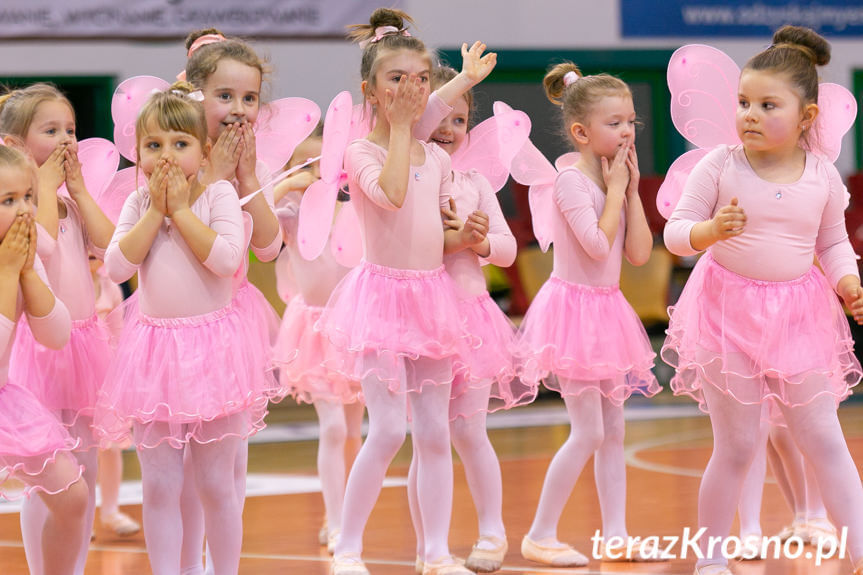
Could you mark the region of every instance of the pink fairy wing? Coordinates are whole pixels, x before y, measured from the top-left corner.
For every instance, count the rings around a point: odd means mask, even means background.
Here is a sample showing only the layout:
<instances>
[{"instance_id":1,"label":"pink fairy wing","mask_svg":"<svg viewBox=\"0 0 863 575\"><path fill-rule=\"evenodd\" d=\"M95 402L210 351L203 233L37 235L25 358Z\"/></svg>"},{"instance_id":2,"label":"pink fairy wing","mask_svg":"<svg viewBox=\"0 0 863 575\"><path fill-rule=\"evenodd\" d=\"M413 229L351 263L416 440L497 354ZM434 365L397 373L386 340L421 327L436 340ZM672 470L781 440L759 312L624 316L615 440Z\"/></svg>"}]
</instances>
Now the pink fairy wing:
<instances>
[{"instance_id":1,"label":"pink fairy wing","mask_svg":"<svg viewBox=\"0 0 863 575\"><path fill-rule=\"evenodd\" d=\"M657 209L667 221L680 199L687 179L692 170L699 161L712 150L708 149L696 149L685 153L676 159L670 167L657 193L656 201Z\"/></svg>"},{"instance_id":2,"label":"pink fairy wing","mask_svg":"<svg viewBox=\"0 0 863 575\"><path fill-rule=\"evenodd\" d=\"M371 130L371 119L369 107L361 103L354 105L352 110L350 134L349 141L352 141L365 138Z\"/></svg>"},{"instance_id":3,"label":"pink fairy wing","mask_svg":"<svg viewBox=\"0 0 863 575\"><path fill-rule=\"evenodd\" d=\"M257 157L274 173L280 170L290 159L296 146L306 138L316 127L320 118L320 109L313 101L304 98L292 97L275 100L262 107L255 125L256 151Z\"/></svg>"},{"instance_id":4,"label":"pink fairy wing","mask_svg":"<svg viewBox=\"0 0 863 575\"><path fill-rule=\"evenodd\" d=\"M857 111L857 103L855 97L845 87L832 83L821 83L819 87L818 102L819 113L809 136L809 145L811 150L828 158L832 163L840 156L842 138L855 122Z\"/></svg>"},{"instance_id":5,"label":"pink fairy wing","mask_svg":"<svg viewBox=\"0 0 863 575\"><path fill-rule=\"evenodd\" d=\"M321 254L329 236L343 165L344 153L349 141L352 112L352 102L350 92L344 91L335 97L328 108L324 125L320 166L321 179L310 186L302 196L297 237L300 254L308 260L313 260Z\"/></svg>"},{"instance_id":6,"label":"pink fairy wing","mask_svg":"<svg viewBox=\"0 0 863 575\"><path fill-rule=\"evenodd\" d=\"M513 159L511 163L511 172L514 179L518 182L524 185L530 186L538 184L552 184L556 178L557 172L554 167L536 147L530 140L527 140Z\"/></svg>"},{"instance_id":7,"label":"pink fairy wing","mask_svg":"<svg viewBox=\"0 0 863 575\"><path fill-rule=\"evenodd\" d=\"M559 156L555 162L555 168L560 171L566 168L574 165L578 162L580 158L580 154L577 152L570 152Z\"/></svg>"},{"instance_id":8,"label":"pink fairy wing","mask_svg":"<svg viewBox=\"0 0 863 575\"><path fill-rule=\"evenodd\" d=\"M553 199L554 183L548 183L532 185L529 189L529 201L533 232L543 253L547 251L553 239L552 235L555 205Z\"/></svg>"},{"instance_id":9,"label":"pink fairy wing","mask_svg":"<svg viewBox=\"0 0 863 575\"><path fill-rule=\"evenodd\" d=\"M97 198L116 172L119 164L120 155L115 145L110 141L100 138L89 138L78 143L78 159L81 164L82 175L86 188L93 198ZM57 192L68 196L68 192L64 183Z\"/></svg>"},{"instance_id":10,"label":"pink fairy wing","mask_svg":"<svg viewBox=\"0 0 863 575\"><path fill-rule=\"evenodd\" d=\"M676 50L670 60L667 71L667 80L671 95L671 114L674 125L685 138L700 148L711 148L721 144L739 144L735 126L735 118L738 100L739 67L723 52L707 45L687 45Z\"/></svg>"},{"instance_id":11,"label":"pink fairy wing","mask_svg":"<svg viewBox=\"0 0 863 575\"><path fill-rule=\"evenodd\" d=\"M358 218L351 201L343 203L335 221L330 239L330 247L336 261L343 266L352 268L359 264L363 255L363 243L361 230Z\"/></svg>"},{"instance_id":12,"label":"pink fairy wing","mask_svg":"<svg viewBox=\"0 0 863 575\"><path fill-rule=\"evenodd\" d=\"M134 166L121 170L115 173L111 179L98 196L94 198L102 210L110 220L116 224L118 220L123 206L128 196L136 190L146 185L146 179L143 173Z\"/></svg>"},{"instance_id":13,"label":"pink fairy wing","mask_svg":"<svg viewBox=\"0 0 863 575\"><path fill-rule=\"evenodd\" d=\"M112 99L111 110L114 123L114 142L121 155L132 162L136 162L136 148L135 123L140 109L155 91L163 91L169 88L170 84L163 79L151 76L136 76L123 81L116 89Z\"/></svg>"},{"instance_id":14,"label":"pink fairy wing","mask_svg":"<svg viewBox=\"0 0 863 575\"><path fill-rule=\"evenodd\" d=\"M498 115L490 117L473 128L469 133L464 143L452 156L452 168L461 171L477 170L487 179L495 191L500 190L508 180L510 171L509 167L514 157L527 140L530 128L530 122L526 114L520 111L504 110Z\"/></svg>"}]
</instances>

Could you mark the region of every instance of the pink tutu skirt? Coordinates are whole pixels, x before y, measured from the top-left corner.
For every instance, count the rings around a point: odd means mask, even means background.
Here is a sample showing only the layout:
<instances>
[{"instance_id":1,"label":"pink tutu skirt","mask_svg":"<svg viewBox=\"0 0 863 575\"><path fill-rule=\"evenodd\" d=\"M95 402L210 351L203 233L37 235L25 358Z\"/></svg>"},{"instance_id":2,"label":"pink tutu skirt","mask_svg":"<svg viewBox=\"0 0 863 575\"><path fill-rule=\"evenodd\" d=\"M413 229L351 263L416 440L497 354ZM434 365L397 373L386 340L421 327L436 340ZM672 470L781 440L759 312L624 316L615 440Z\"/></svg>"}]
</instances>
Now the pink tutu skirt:
<instances>
[{"instance_id":1,"label":"pink tutu skirt","mask_svg":"<svg viewBox=\"0 0 863 575\"><path fill-rule=\"evenodd\" d=\"M109 372L100 397L95 426L104 443L120 443L127 439L130 426L134 427L134 443L139 447L152 448L166 441L178 449L191 440L201 443L217 441L226 436L247 437L264 427L263 419L274 387L272 374L267 375L270 347L260 345L261 330L241 315L233 303L224 308L204 315L181 318L155 318L139 313L137 319L126 327L118 345L116 359Z\"/></svg>"},{"instance_id":2,"label":"pink tutu skirt","mask_svg":"<svg viewBox=\"0 0 863 575\"><path fill-rule=\"evenodd\" d=\"M450 405L450 420L460 417L467 418L481 411L491 412L529 403L536 397L537 386L523 383L517 378L513 353L515 346L515 327L488 293L484 292L480 295L461 299L459 303L461 315L466 321L471 343L466 356L460 360L464 362L465 368L453 382Z\"/></svg>"},{"instance_id":3,"label":"pink tutu skirt","mask_svg":"<svg viewBox=\"0 0 863 575\"><path fill-rule=\"evenodd\" d=\"M523 321L517 341L517 352L521 365L521 378L528 383L543 380L545 386L565 396L578 395L587 390L597 390L616 405L620 405L636 391L649 397L662 390L652 371L655 356L642 323L617 286L590 286L571 283L552 275L535 297Z\"/></svg>"},{"instance_id":4,"label":"pink tutu skirt","mask_svg":"<svg viewBox=\"0 0 863 575\"><path fill-rule=\"evenodd\" d=\"M10 381L0 388L0 497L11 499L27 496L36 491L43 491L51 494L58 493L66 489L80 478L83 469L78 465L78 471L70 477L64 478L42 474L58 458L71 457L70 452L77 448L78 441L70 436L66 429L48 409L27 389ZM15 480L24 482L24 492L11 483Z\"/></svg>"},{"instance_id":5,"label":"pink tutu skirt","mask_svg":"<svg viewBox=\"0 0 863 575\"><path fill-rule=\"evenodd\" d=\"M255 338L247 344L264 352L265 358L263 362L264 369L259 372L262 379L254 388L264 390L270 401L279 402L288 394L288 390L283 388L279 383L275 375L274 369L273 348L279 334L281 321L278 314L260 290L245 278L239 286L233 297L232 304Z\"/></svg>"},{"instance_id":6,"label":"pink tutu skirt","mask_svg":"<svg viewBox=\"0 0 863 575\"><path fill-rule=\"evenodd\" d=\"M433 270L408 270L391 268L364 261L346 275L334 290L316 326L340 351L337 369L347 378L361 381L371 374L377 377L393 392L420 391L424 384L447 384L454 380L454 359L466 353L469 340L459 310L454 283L442 266Z\"/></svg>"},{"instance_id":7,"label":"pink tutu skirt","mask_svg":"<svg viewBox=\"0 0 863 575\"><path fill-rule=\"evenodd\" d=\"M850 387L858 383L863 372L855 356L848 323L838 299L820 271L814 266L802 276L790 281L761 281L742 276L720 266L708 252L697 263L676 305L670 308L670 322L661 357L677 371L670 384L674 393L691 395L706 410L701 389L705 381L744 404L760 403L769 398L789 406L806 404L819 395L830 394L839 401L848 396Z\"/></svg>"},{"instance_id":8,"label":"pink tutu skirt","mask_svg":"<svg viewBox=\"0 0 863 575\"><path fill-rule=\"evenodd\" d=\"M279 366L281 385L300 402L331 401L346 403L357 401L359 392L359 382L344 377L339 369L335 369L339 364L340 355L333 345L321 332L314 329L314 325L319 319L324 308L307 305L301 296L297 295L289 303L284 313L274 353L275 360Z\"/></svg>"},{"instance_id":9,"label":"pink tutu skirt","mask_svg":"<svg viewBox=\"0 0 863 575\"><path fill-rule=\"evenodd\" d=\"M102 386L111 361L110 335L104 324L94 315L88 319L73 321L70 339L62 349L56 350L47 348L36 341L24 317L19 322L10 362L10 378L24 386L48 409L58 415L73 435L82 439L82 448L89 448L92 444L88 427L94 414L99 391ZM75 432L73 428L81 429L84 433ZM79 418L86 421L79 424Z\"/></svg>"}]
</instances>

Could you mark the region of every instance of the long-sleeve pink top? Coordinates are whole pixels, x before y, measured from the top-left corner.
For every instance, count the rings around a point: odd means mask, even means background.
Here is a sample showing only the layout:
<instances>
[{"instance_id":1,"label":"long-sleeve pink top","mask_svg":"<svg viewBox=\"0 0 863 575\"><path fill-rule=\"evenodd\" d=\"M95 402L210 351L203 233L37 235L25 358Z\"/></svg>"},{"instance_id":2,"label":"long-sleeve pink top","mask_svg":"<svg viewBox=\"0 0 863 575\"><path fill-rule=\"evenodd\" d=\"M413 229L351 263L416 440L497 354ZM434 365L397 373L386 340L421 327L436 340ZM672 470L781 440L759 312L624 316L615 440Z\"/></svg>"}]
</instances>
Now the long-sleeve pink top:
<instances>
[{"instance_id":1,"label":"long-sleeve pink top","mask_svg":"<svg viewBox=\"0 0 863 575\"><path fill-rule=\"evenodd\" d=\"M589 177L575 167L561 170L554 184L553 199L557 208L553 225L554 262L553 273L556 277L572 283L594 286L613 286L619 283L625 233L625 210L621 209L620 220L614 242L610 245L606 234L599 227L599 219L605 207L606 195Z\"/></svg>"},{"instance_id":2,"label":"long-sleeve pink top","mask_svg":"<svg viewBox=\"0 0 863 575\"><path fill-rule=\"evenodd\" d=\"M444 236L440 209L448 204L452 185L450 157L436 145L420 142L425 152L425 160L422 165L411 165L407 193L400 209L389 200L378 183L387 150L367 140L356 140L349 145L345 154L345 163L351 194L364 240L364 257L368 262L398 269L431 270L442 266Z\"/></svg>"},{"instance_id":3,"label":"long-sleeve pink top","mask_svg":"<svg viewBox=\"0 0 863 575\"><path fill-rule=\"evenodd\" d=\"M468 172L453 171L453 195L456 205L456 210L461 220L465 221L472 212L480 210L489 216L489 230L487 236L491 252L486 258L480 258L471 248L445 255L443 260L447 271L458 285L469 295L478 295L486 291L486 283L481 267L483 261L502 267L508 267L515 261L517 246L516 241L504 217L495 193L488 181L478 172L472 170Z\"/></svg>"},{"instance_id":4,"label":"long-sleeve pink top","mask_svg":"<svg viewBox=\"0 0 863 575\"><path fill-rule=\"evenodd\" d=\"M144 215L150 204L150 195L143 189L131 194L124 205L105 257L105 264L112 282L123 283L139 270L140 309L146 315L163 318L196 316L218 310L228 305L232 298L232 277L240 265L246 249L241 210L236 190L228 181L218 181L206 187L191 207L194 214L217 234L209 255L203 263L199 261L169 218L164 218L161 227L144 261L136 266L125 257L119 246L120 241Z\"/></svg>"},{"instance_id":5,"label":"long-sleeve pink top","mask_svg":"<svg viewBox=\"0 0 863 575\"><path fill-rule=\"evenodd\" d=\"M57 238L53 239L43 227L37 224L37 251L44 264L48 280L56 297L64 302L73 320L82 320L91 317L95 312L94 303L95 295L89 265L88 250L100 259L104 258L105 250L97 248L92 242L87 233L75 200L59 195L58 199L65 205L66 217L59 219Z\"/></svg>"},{"instance_id":6,"label":"long-sleeve pink top","mask_svg":"<svg viewBox=\"0 0 863 575\"><path fill-rule=\"evenodd\" d=\"M337 262L331 251L329 241L319 256L310 262L300 255L297 239L297 232L299 224L299 208L302 195L298 192L291 192L286 195L275 212L279 218L285 243L285 247L277 262L276 271L279 286L290 282L308 305L321 307L325 306L334 288L350 269ZM288 273L288 277L281 277ZM285 293L283 297L290 295Z\"/></svg>"},{"instance_id":7,"label":"long-sleeve pink top","mask_svg":"<svg viewBox=\"0 0 863 575\"><path fill-rule=\"evenodd\" d=\"M746 214L747 221L742 235L714 243L709 249L716 261L731 271L750 278L771 281L787 281L803 275L811 266L816 254L833 288L844 275L858 275L856 259L847 235L843 213L847 205L845 187L834 165L827 160L807 151L805 168L798 181L788 184L773 183L760 178L750 166L742 146L721 146L707 154L695 167L687 180L683 194L665 228L665 242L670 251L679 255L692 255L696 253L689 242L692 226L711 218L735 196Z\"/></svg>"},{"instance_id":8,"label":"long-sleeve pink top","mask_svg":"<svg viewBox=\"0 0 863 575\"><path fill-rule=\"evenodd\" d=\"M265 199L271 211L275 212L274 201L274 186L270 183L273 178L273 173L267 165L259 159L256 164L256 176L263 189L261 193ZM257 247L251 244L245 249L251 248L257 259L263 262L268 262L273 260L278 256L282 246L282 238L280 234L276 234L272 241L267 246ZM234 182L235 188L238 182Z\"/></svg>"},{"instance_id":9,"label":"long-sleeve pink top","mask_svg":"<svg viewBox=\"0 0 863 575\"><path fill-rule=\"evenodd\" d=\"M36 317L27 314L28 323L36 341L51 349L60 349L67 343L71 330L71 321L69 311L62 301L55 296L55 303L53 308L46 316ZM0 313L0 388L8 381L9 362L18 319L24 311L24 305L23 294L19 285L14 322ZM39 277L48 284L47 276L41 261L37 255L33 265Z\"/></svg>"}]
</instances>

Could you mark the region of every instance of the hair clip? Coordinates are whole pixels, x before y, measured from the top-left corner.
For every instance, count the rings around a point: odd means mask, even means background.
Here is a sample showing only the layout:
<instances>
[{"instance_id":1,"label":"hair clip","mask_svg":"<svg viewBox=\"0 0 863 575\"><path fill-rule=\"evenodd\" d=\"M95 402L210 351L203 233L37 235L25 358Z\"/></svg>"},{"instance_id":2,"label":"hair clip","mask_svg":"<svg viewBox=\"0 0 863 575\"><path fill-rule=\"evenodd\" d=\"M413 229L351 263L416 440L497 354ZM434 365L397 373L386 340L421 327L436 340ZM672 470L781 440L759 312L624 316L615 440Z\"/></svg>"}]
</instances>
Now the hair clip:
<instances>
[{"instance_id":1,"label":"hair clip","mask_svg":"<svg viewBox=\"0 0 863 575\"><path fill-rule=\"evenodd\" d=\"M564 86L567 87L576 82L580 79L577 73L573 71L569 71L564 75L563 80Z\"/></svg>"},{"instance_id":2,"label":"hair clip","mask_svg":"<svg viewBox=\"0 0 863 575\"><path fill-rule=\"evenodd\" d=\"M198 102L204 102L204 96L202 90L196 90L185 95L189 99Z\"/></svg>"},{"instance_id":3,"label":"hair clip","mask_svg":"<svg viewBox=\"0 0 863 575\"><path fill-rule=\"evenodd\" d=\"M360 48L365 49L367 45L376 43L383 39L384 37L397 35L410 37L412 35L405 29L400 29L394 26L388 26L381 26L376 28L374 37L359 42L358 44Z\"/></svg>"}]
</instances>

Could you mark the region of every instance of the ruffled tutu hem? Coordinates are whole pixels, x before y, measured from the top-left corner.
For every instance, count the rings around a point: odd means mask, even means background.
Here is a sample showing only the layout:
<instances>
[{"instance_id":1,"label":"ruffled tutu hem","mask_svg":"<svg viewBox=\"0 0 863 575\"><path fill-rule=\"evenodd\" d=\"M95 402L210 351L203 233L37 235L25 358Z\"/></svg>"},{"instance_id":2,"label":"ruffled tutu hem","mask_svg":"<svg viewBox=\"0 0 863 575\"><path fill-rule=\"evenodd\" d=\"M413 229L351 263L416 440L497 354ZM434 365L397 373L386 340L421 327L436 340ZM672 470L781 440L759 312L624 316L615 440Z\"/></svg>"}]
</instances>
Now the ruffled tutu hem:
<instances>
[{"instance_id":1,"label":"ruffled tutu hem","mask_svg":"<svg viewBox=\"0 0 863 575\"><path fill-rule=\"evenodd\" d=\"M847 320L838 299L820 271L814 266L801 277L788 281L762 281L741 276L723 267L708 253L696 265L677 304L669 309L670 323L661 353L663 360L677 370L670 387L676 395L689 395L707 412L702 390L704 381L741 403L749 405L761 403L768 399L793 407L804 405L823 395L833 396L837 403L848 397L851 388L860 381L863 370L853 351L853 342Z\"/></svg>"},{"instance_id":2,"label":"ruffled tutu hem","mask_svg":"<svg viewBox=\"0 0 863 575\"><path fill-rule=\"evenodd\" d=\"M111 361L110 335L106 327L95 315L87 319L73 321L70 339L62 349L56 350L48 348L37 342L23 316L19 323L10 361L10 378L28 389L51 411L64 411L63 423L71 428L76 424L78 417L93 418L99 391L102 386Z\"/></svg>"},{"instance_id":3,"label":"ruffled tutu hem","mask_svg":"<svg viewBox=\"0 0 863 575\"><path fill-rule=\"evenodd\" d=\"M525 317L516 342L520 378L527 383L543 380L544 385L564 396L578 395L589 389L595 389L616 404L620 404L636 392L649 397L662 390L652 371L655 356L642 323L617 286L590 286L571 283L553 276L541 287Z\"/></svg>"},{"instance_id":4,"label":"ruffled tutu hem","mask_svg":"<svg viewBox=\"0 0 863 575\"><path fill-rule=\"evenodd\" d=\"M359 382L343 376L339 370L331 367L340 365L340 355L331 342L321 332L314 329L314 325L319 319L324 308L307 305L299 294L290 301L284 313L280 331L274 351L274 358L279 367L279 374L282 387L299 402L312 403L316 401L334 401L344 403L357 402L360 391Z\"/></svg>"},{"instance_id":5,"label":"ruffled tutu hem","mask_svg":"<svg viewBox=\"0 0 863 575\"><path fill-rule=\"evenodd\" d=\"M263 390L269 400L276 403L280 401L288 394L288 390L282 388L275 374L275 364L272 350L279 334L281 321L278 314L261 291L245 278L239 286L231 303L248 327L247 331L255 335L249 344L264 352L264 368L261 373L262 381L257 384L257 389Z\"/></svg>"},{"instance_id":6,"label":"ruffled tutu hem","mask_svg":"<svg viewBox=\"0 0 863 575\"><path fill-rule=\"evenodd\" d=\"M0 497L11 500L29 496L38 491L55 494L63 491L80 479L83 469L80 465L75 475L56 485L56 477L44 477L44 471L60 457L72 457L71 452L78 447L79 441L69 435L65 428L49 410L27 389L9 381L0 388ZM23 492L20 488L19 481L24 483Z\"/></svg>"},{"instance_id":7,"label":"ruffled tutu hem","mask_svg":"<svg viewBox=\"0 0 863 575\"><path fill-rule=\"evenodd\" d=\"M450 409L450 418L463 417L468 418L482 411L492 412L530 403L536 398L537 386L526 384L516 377L516 368L513 356L515 344L515 327L488 293L484 292L479 295L461 299L459 303L461 315L465 319L471 342L466 356L457 360L456 367L459 374L452 386Z\"/></svg>"},{"instance_id":8,"label":"ruffled tutu hem","mask_svg":"<svg viewBox=\"0 0 863 575\"><path fill-rule=\"evenodd\" d=\"M100 397L95 426L103 445L128 440L130 426L135 425L135 445L151 447L168 440L174 446L185 444L190 438L205 444L231 434L245 438L262 428L268 402L277 387L269 365L269 346L260 346L262 330L240 314L233 304L205 315L182 318L154 318L140 314L124 331L117 349L116 360L108 374ZM209 431L209 424L241 413L245 413L243 429L233 429L229 432Z\"/></svg>"},{"instance_id":9,"label":"ruffled tutu hem","mask_svg":"<svg viewBox=\"0 0 863 575\"><path fill-rule=\"evenodd\" d=\"M335 289L315 328L323 332L339 352L339 358L326 367L349 379L360 381L373 376L385 383L391 392L420 392L424 385L452 383L459 369L453 363L458 357L467 355L471 339L466 331L464 318L460 317L454 282L442 267L432 270L409 270L390 268L364 261L345 276Z\"/></svg>"}]
</instances>

